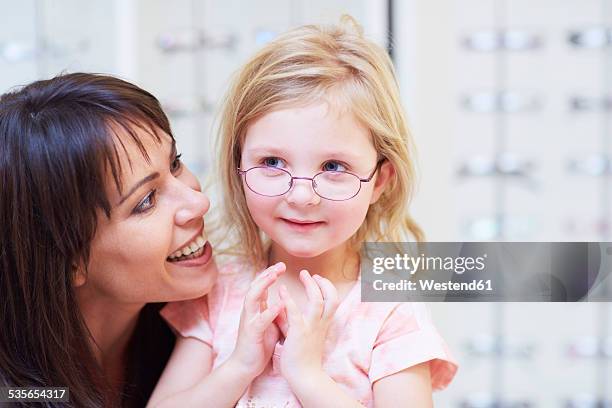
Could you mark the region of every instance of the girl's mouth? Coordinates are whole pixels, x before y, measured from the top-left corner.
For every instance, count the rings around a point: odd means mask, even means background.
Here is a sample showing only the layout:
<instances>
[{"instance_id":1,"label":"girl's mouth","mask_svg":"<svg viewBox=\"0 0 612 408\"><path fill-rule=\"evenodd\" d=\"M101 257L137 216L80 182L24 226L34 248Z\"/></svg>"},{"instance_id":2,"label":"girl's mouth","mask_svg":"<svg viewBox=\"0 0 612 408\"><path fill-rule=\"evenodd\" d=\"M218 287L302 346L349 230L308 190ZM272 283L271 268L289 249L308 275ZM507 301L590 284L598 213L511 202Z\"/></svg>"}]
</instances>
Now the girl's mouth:
<instances>
[{"instance_id":1,"label":"girl's mouth","mask_svg":"<svg viewBox=\"0 0 612 408\"><path fill-rule=\"evenodd\" d=\"M291 219L281 218L282 222L289 227L295 230L302 231L307 231L315 229L323 225L325 223L322 221L315 221L305 220Z\"/></svg>"}]
</instances>

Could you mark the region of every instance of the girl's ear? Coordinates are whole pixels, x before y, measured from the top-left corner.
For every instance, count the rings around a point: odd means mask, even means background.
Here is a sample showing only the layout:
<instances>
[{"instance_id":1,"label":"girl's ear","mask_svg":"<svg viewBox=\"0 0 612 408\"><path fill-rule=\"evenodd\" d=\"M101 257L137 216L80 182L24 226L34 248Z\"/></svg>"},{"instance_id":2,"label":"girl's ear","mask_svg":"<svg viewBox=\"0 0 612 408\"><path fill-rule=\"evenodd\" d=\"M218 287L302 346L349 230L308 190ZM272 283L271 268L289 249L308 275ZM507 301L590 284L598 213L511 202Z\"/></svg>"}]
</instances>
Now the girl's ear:
<instances>
[{"instance_id":1,"label":"girl's ear","mask_svg":"<svg viewBox=\"0 0 612 408\"><path fill-rule=\"evenodd\" d=\"M392 164L386 159L380 166L379 170L377 172L376 177L374 183L374 188L372 196L369 204L374 204L380 197L384 191L386 187L390 181L395 175L395 170Z\"/></svg>"}]
</instances>

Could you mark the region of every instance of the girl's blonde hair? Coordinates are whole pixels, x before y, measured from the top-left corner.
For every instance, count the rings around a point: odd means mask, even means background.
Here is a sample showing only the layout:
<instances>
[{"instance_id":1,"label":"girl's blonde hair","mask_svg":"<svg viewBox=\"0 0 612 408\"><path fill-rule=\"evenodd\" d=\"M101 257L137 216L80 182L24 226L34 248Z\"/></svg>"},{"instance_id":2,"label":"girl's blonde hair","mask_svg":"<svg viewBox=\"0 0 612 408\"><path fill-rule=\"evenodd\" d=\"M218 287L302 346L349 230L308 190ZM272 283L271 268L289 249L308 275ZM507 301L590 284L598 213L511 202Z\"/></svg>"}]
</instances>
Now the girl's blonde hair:
<instances>
[{"instance_id":1,"label":"girl's blonde hair","mask_svg":"<svg viewBox=\"0 0 612 408\"><path fill-rule=\"evenodd\" d=\"M310 25L291 30L268 44L251 58L236 75L225 100L218 137L222 193L222 213L220 224L224 226L223 242L218 243L226 248L225 254L240 255L258 264L266 259L266 244L263 235L248 212L241 178L238 173L247 128L254 120L271 111L290 106L303 106L322 99L349 109L370 132L373 144L379 156L392 164L395 174L377 202L371 205L362 225L351 239L351 244L356 248L366 239L374 241L403 241L409 233L418 241L424 240L422 231L407 213L415 182L412 152L413 144L401 106L398 86L391 61L385 50L363 37L362 29L350 16L343 16L341 24L327 27Z\"/></svg>"}]
</instances>

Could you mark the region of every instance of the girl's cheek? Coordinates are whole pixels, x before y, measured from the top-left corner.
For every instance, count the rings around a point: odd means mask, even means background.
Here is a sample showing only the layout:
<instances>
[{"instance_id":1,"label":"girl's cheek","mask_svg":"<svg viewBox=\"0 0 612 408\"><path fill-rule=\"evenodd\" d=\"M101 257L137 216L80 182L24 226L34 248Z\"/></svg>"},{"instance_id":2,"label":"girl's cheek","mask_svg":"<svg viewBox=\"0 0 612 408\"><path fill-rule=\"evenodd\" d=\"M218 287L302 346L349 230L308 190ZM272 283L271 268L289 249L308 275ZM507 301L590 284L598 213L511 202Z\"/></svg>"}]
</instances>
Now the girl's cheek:
<instances>
[{"instance_id":1,"label":"girl's cheek","mask_svg":"<svg viewBox=\"0 0 612 408\"><path fill-rule=\"evenodd\" d=\"M273 213L273 209L261 202L254 201L249 205L247 205L251 216L257 225L261 227L265 227L267 223L269 223Z\"/></svg>"}]
</instances>

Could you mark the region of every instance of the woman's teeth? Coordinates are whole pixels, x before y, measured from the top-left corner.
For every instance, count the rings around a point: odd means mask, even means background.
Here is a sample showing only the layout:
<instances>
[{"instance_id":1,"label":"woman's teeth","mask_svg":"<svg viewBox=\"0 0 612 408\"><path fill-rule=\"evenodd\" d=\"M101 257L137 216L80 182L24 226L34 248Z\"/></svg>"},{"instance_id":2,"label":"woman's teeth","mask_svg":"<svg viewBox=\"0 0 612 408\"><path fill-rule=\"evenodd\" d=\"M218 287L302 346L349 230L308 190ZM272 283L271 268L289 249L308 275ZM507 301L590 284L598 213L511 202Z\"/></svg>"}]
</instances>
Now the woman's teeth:
<instances>
[{"instance_id":1,"label":"woman's teeth","mask_svg":"<svg viewBox=\"0 0 612 408\"><path fill-rule=\"evenodd\" d=\"M176 261L193 258L201 254L203 248L207 242L204 233L197 237L190 243L181 249L178 250L169 256L168 259L170 261Z\"/></svg>"}]
</instances>

